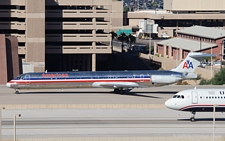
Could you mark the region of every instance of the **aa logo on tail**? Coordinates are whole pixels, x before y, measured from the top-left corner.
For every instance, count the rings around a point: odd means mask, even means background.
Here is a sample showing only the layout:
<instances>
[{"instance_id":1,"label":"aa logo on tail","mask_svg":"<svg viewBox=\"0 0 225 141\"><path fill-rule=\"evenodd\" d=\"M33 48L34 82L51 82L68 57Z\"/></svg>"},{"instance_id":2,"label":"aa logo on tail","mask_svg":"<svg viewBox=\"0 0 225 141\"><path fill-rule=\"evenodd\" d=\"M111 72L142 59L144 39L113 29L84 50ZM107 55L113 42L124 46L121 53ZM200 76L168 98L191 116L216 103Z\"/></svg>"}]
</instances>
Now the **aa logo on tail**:
<instances>
[{"instance_id":1,"label":"aa logo on tail","mask_svg":"<svg viewBox=\"0 0 225 141\"><path fill-rule=\"evenodd\" d=\"M183 69L186 68L187 69L192 68L193 70L193 65L191 61L190 60L186 60L186 63L185 61L183 65Z\"/></svg>"}]
</instances>

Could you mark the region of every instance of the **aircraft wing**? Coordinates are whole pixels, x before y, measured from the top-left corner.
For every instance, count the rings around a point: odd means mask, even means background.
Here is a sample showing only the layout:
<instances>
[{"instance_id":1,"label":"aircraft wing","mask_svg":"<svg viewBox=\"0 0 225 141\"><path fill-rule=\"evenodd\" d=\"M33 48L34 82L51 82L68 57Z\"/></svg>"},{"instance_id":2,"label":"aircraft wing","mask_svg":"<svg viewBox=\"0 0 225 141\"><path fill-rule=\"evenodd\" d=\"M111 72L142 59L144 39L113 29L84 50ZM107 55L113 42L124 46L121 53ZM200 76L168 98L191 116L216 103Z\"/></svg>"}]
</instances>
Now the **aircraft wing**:
<instances>
[{"instance_id":1,"label":"aircraft wing","mask_svg":"<svg viewBox=\"0 0 225 141\"><path fill-rule=\"evenodd\" d=\"M94 87L98 87L111 88L115 89L118 88L136 88L141 86L137 83L133 82L95 82L91 85Z\"/></svg>"}]
</instances>

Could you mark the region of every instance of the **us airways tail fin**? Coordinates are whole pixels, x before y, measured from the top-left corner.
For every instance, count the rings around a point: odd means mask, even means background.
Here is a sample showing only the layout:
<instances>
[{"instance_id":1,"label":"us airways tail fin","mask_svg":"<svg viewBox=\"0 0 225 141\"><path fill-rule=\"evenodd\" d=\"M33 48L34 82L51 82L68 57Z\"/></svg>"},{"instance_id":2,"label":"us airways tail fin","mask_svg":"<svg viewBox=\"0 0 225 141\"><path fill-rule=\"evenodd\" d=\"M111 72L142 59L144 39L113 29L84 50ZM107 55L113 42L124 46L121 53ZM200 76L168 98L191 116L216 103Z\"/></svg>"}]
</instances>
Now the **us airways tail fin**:
<instances>
[{"instance_id":1,"label":"us airways tail fin","mask_svg":"<svg viewBox=\"0 0 225 141\"><path fill-rule=\"evenodd\" d=\"M181 63L180 65L175 68L170 71L174 71L179 72L189 73L193 73L198 66L200 66L201 62L198 60L205 58L203 57L207 57L216 56L216 55L204 53L198 52L190 52L187 56Z\"/></svg>"}]
</instances>

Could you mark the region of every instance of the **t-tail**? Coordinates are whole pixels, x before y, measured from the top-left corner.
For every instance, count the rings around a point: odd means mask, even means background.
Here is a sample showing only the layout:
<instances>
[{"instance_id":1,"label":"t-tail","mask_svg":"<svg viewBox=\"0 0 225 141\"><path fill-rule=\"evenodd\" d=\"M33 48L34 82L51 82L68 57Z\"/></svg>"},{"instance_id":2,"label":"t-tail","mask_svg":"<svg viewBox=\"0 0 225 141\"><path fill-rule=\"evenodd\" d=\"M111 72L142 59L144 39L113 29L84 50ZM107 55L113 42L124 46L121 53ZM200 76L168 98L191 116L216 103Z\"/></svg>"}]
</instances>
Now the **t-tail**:
<instances>
[{"instance_id":1,"label":"t-tail","mask_svg":"<svg viewBox=\"0 0 225 141\"><path fill-rule=\"evenodd\" d=\"M201 60L205 57L207 57L216 56L216 55L204 53L198 52L190 52L187 56L181 63L180 65L175 68L170 71L173 71L185 73L193 74L196 68L201 65L200 59Z\"/></svg>"}]
</instances>

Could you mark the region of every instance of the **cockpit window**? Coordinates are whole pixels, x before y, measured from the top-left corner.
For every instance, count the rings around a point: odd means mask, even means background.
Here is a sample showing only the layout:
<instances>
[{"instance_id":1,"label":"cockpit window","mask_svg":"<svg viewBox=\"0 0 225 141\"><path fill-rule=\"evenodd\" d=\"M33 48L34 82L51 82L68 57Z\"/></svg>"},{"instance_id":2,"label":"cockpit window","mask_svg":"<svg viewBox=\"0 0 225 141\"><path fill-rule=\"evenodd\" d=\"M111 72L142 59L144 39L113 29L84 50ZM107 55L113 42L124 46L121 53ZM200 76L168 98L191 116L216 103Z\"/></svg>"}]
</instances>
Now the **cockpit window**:
<instances>
[{"instance_id":1,"label":"cockpit window","mask_svg":"<svg viewBox=\"0 0 225 141\"><path fill-rule=\"evenodd\" d=\"M173 98L177 98L184 99L184 95L174 95Z\"/></svg>"},{"instance_id":2,"label":"cockpit window","mask_svg":"<svg viewBox=\"0 0 225 141\"><path fill-rule=\"evenodd\" d=\"M21 79L21 75L18 76L14 79L19 80Z\"/></svg>"},{"instance_id":3,"label":"cockpit window","mask_svg":"<svg viewBox=\"0 0 225 141\"><path fill-rule=\"evenodd\" d=\"M174 95L173 98L176 98L177 96L178 95Z\"/></svg>"}]
</instances>

